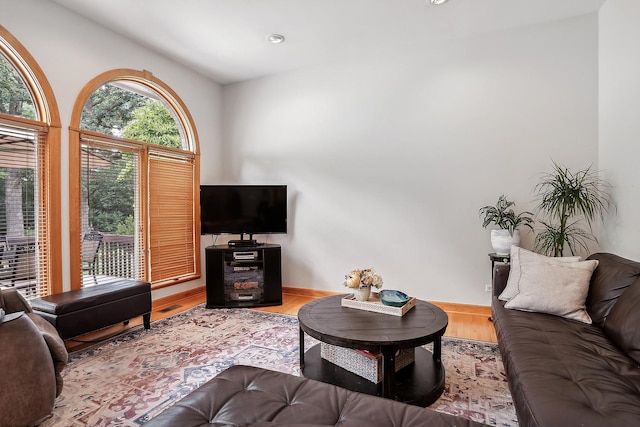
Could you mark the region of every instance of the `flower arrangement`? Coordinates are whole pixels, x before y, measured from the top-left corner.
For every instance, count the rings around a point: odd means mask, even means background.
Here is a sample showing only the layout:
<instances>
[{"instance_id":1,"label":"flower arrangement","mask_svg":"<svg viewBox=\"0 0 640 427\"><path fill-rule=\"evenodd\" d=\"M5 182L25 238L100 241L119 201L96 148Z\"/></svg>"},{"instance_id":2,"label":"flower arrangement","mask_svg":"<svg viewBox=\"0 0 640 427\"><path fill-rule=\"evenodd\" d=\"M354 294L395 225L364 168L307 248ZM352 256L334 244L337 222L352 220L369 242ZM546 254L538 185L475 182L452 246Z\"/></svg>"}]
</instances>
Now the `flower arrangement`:
<instances>
[{"instance_id":1,"label":"flower arrangement","mask_svg":"<svg viewBox=\"0 0 640 427\"><path fill-rule=\"evenodd\" d=\"M382 277L372 269L355 269L345 276L345 280L344 284L345 286L353 289L358 288L376 287L378 289L382 288L383 282Z\"/></svg>"}]
</instances>

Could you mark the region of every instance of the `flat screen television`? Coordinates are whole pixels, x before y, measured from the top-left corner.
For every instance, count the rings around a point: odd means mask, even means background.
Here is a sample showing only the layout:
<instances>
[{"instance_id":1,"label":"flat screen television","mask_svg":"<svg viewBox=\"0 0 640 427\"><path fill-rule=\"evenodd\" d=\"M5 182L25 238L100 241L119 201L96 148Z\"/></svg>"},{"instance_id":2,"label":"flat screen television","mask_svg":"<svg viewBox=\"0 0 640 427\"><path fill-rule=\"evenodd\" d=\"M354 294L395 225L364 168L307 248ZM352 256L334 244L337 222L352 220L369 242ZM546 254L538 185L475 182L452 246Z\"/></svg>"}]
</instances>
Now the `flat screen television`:
<instances>
[{"instance_id":1,"label":"flat screen television","mask_svg":"<svg viewBox=\"0 0 640 427\"><path fill-rule=\"evenodd\" d=\"M243 240L245 234L287 234L287 185L201 185L200 190L201 216L201 234L239 234Z\"/></svg>"}]
</instances>

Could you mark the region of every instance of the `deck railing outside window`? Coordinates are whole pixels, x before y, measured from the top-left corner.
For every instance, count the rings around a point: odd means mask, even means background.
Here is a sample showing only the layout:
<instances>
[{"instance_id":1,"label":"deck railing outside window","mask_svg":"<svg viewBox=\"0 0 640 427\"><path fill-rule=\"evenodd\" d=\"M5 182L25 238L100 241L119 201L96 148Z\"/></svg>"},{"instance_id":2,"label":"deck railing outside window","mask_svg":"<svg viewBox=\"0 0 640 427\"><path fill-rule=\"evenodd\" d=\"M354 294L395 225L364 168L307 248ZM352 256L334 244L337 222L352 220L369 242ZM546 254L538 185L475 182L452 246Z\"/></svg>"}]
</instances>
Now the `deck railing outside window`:
<instances>
[{"instance_id":1,"label":"deck railing outside window","mask_svg":"<svg viewBox=\"0 0 640 427\"><path fill-rule=\"evenodd\" d=\"M135 252L135 241L134 236L129 235L103 234L101 242L97 247L95 256L91 262L84 261L83 270L83 286L90 286L110 282L119 278L137 279Z\"/></svg>"}]
</instances>

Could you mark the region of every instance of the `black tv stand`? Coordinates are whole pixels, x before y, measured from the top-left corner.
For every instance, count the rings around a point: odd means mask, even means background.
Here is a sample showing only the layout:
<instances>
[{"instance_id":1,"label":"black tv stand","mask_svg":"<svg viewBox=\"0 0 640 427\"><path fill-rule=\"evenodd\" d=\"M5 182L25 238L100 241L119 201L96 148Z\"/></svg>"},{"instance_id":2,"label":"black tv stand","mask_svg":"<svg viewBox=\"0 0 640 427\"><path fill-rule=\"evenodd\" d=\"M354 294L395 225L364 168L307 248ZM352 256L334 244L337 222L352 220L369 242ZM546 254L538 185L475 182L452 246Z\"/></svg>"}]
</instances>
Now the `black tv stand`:
<instances>
[{"instance_id":1,"label":"black tv stand","mask_svg":"<svg viewBox=\"0 0 640 427\"><path fill-rule=\"evenodd\" d=\"M282 305L282 299L281 245L265 243L255 247L231 247L224 245L210 246L206 248L206 308L225 308Z\"/></svg>"}]
</instances>

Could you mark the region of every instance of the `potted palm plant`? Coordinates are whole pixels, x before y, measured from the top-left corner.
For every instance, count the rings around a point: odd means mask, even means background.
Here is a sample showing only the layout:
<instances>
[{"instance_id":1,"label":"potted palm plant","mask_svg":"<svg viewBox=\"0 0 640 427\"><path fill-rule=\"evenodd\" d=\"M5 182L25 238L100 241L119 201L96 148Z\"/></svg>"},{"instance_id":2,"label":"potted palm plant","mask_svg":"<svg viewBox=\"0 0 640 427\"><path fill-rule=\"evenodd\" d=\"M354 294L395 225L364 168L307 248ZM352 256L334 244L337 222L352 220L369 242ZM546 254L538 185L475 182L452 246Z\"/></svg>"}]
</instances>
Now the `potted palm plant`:
<instances>
[{"instance_id":1,"label":"potted palm plant","mask_svg":"<svg viewBox=\"0 0 640 427\"><path fill-rule=\"evenodd\" d=\"M536 185L535 190L539 203L537 211L546 217L546 221L540 221L544 229L536 236L535 241L536 250L549 256L563 256L565 247L569 249L573 256L579 247L588 252L587 241L598 242L592 231L592 223L598 216L602 221L612 202L611 197L607 190L610 186L593 171L589 168L575 172L553 162L553 172L544 175L540 183ZM583 227L586 222L588 230Z\"/></svg>"},{"instance_id":2,"label":"potted palm plant","mask_svg":"<svg viewBox=\"0 0 640 427\"><path fill-rule=\"evenodd\" d=\"M491 243L496 254L501 255L506 255L510 253L510 249L512 245L519 245L520 239L520 233L518 229L521 226L527 227L532 230L533 213L526 211L516 214L512 207L516 205L513 201L509 201L503 193L499 198L495 206L490 205L483 207L479 210L479 214L483 219L482 226L485 228L492 224L499 228L491 230Z\"/></svg>"},{"instance_id":3,"label":"potted palm plant","mask_svg":"<svg viewBox=\"0 0 640 427\"><path fill-rule=\"evenodd\" d=\"M500 255L505 255L510 253L510 249L512 245L518 245L520 241L520 237L519 226L527 227L532 230L533 218L532 220L533 213L526 211L518 214L511 208L515 206L514 201L509 201L504 194L499 197L495 206L490 205L483 207L479 210L479 214L483 219L482 226L485 228L493 224L498 228L491 230L491 242L495 252Z\"/></svg>"}]
</instances>

